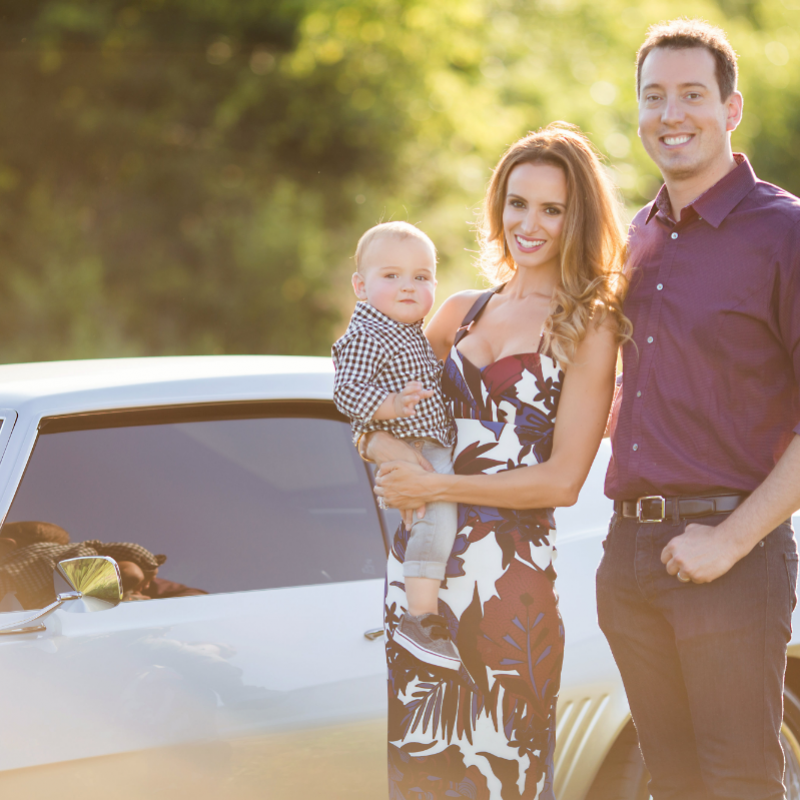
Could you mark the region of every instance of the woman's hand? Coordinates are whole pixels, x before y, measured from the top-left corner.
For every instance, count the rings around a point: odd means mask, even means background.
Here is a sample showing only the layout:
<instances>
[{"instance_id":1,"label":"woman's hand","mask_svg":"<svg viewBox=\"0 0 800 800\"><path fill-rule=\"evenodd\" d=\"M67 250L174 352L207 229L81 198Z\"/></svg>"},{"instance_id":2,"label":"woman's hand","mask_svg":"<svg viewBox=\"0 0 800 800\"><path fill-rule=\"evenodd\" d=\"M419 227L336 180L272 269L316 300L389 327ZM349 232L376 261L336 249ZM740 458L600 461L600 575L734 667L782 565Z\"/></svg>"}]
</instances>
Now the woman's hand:
<instances>
[{"instance_id":1,"label":"woman's hand","mask_svg":"<svg viewBox=\"0 0 800 800\"><path fill-rule=\"evenodd\" d=\"M384 431L374 431L365 436L362 448L364 457L376 464L379 469L379 474L384 464L406 463L421 468L422 471L433 472L433 467L418 449ZM416 510L419 517L424 517L426 506L418 504L409 508L401 509L403 521L406 528L410 529L413 519L413 511ZM385 502L385 498L376 490L376 494ZM387 502L386 506L397 507Z\"/></svg>"},{"instance_id":2,"label":"woman's hand","mask_svg":"<svg viewBox=\"0 0 800 800\"><path fill-rule=\"evenodd\" d=\"M383 500L386 506L397 508L403 510L403 519L406 524L406 514L410 516L412 511L417 510L418 517L424 517L425 505L420 506L420 501L427 503L433 499L430 489L431 478L426 470L418 464L414 464L407 461L394 461L383 464L377 473L374 491L377 496Z\"/></svg>"},{"instance_id":3,"label":"woman's hand","mask_svg":"<svg viewBox=\"0 0 800 800\"><path fill-rule=\"evenodd\" d=\"M421 466L426 471L434 471L432 466L416 448L384 431L374 431L367 434L364 438L362 446L362 454L370 461L374 462L379 469L386 462L402 461Z\"/></svg>"}]
</instances>

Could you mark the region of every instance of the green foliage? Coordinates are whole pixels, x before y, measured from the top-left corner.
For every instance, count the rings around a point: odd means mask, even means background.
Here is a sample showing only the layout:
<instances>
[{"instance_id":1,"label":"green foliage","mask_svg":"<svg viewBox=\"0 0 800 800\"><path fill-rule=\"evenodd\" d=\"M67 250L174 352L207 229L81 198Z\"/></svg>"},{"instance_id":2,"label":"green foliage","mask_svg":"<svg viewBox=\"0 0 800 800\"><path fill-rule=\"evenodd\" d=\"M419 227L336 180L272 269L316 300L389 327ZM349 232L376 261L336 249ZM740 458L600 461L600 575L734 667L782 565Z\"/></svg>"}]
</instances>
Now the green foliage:
<instances>
[{"instance_id":1,"label":"green foliage","mask_svg":"<svg viewBox=\"0 0 800 800\"><path fill-rule=\"evenodd\" d=\"M441 254L440 294L479 283L471 266L475 212L494 163L508 144L527 131L559 118L579 124L606 155L625 199L633 208L652 198L659 178L637 139L633 57L649 23L683 14L703 16L725 28L738 51L747 113L734 143L749 154L760 176L800 193L800 25L800 0L660 0L591 2L587 0L281 0L0 0L0 104L0 360L207 352L326 353L349 311L350 254L361 231L382 219L408 219L432 234Z\"/></svg>"}]
</instances>

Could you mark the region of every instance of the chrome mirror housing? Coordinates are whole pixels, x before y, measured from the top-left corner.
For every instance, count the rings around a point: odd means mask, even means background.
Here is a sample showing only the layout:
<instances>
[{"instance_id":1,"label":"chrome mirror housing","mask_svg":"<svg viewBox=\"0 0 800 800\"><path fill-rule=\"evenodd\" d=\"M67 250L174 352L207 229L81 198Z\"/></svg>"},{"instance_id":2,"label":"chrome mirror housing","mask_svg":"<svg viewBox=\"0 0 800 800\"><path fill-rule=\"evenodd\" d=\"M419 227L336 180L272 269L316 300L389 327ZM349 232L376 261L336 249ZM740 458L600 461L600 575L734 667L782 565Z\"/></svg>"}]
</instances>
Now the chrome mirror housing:
<instances>
[{"instance_id":1,"label":"chrome mirror housing","mask_svg":"<svg viewBox=\"0 0 800 800\"><path fill-rule=\"evenodd\" d=\"M118 605L122 599L121 577L118 566L114 559L104 556L71 558L60 562L59 561L54 572L54 580L58 574L65 582L69 591L81 593L80 603L74 602L65 607L65 610L78 612L99 611Z\"/></svg>"},{"instance_id":2,"label":"chrome mirror housing","mask_svg":"<svg viewBox=\"0 0 800 800\"><path fill-rule=\"evenodd\" d=\"M31 616L0 627L0 635L30 633L46 629L43 623L32 626L29 624L43 618L66 604L65 610L81 613L105 610L118 605L122 598L122 589L119 569L114 559L104 556L92 556L67 559L58 563L54 572L54 583L57 593L55 602ZM61 587L67 591L58 592Z\"/></svg>"}]
</instances>

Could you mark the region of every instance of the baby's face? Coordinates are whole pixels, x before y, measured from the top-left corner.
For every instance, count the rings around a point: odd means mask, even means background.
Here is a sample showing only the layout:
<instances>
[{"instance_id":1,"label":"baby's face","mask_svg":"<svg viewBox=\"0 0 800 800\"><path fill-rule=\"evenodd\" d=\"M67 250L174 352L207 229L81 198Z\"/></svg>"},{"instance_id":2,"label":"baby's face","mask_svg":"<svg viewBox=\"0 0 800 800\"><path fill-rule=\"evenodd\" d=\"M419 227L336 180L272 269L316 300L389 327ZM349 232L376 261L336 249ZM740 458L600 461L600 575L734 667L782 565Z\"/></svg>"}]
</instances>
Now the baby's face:
<instances>
[{"instance_id":1,"label":"baby's face","mask_svg":"<svg viewBox=\"0 0 800 800\"><path fill-rule=\"evenodd\" d=\"M434 252L428 244L414 237L402 238L391 236L382 236L371 242L362 257L359 269L353 276L353 287L358 298L368 302L379 311L395 321L408 324L417 322L425 317L433 306L436 285L435 274L436 265Z\"/></svg>"}]
</instances>

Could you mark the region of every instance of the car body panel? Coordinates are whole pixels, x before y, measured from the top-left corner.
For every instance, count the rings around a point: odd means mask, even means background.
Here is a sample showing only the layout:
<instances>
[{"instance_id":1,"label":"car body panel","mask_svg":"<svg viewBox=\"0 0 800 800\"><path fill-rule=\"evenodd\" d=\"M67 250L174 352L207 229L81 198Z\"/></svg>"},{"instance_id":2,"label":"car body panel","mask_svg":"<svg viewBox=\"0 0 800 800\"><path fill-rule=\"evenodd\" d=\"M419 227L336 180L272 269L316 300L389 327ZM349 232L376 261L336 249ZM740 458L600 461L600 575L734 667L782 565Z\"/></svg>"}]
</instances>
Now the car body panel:
<instances>
[{"instance_id":1,"label":"car body panel","mask_svg":"<svg viewBox=\"0 0 800 800\"><path fill-rule=\"evenodd\" d=\"M383 581L375 580L127 603L101 613L79 614L60 609L47 618L44 633L4 636L0 642L3 683L15 687L14 697L2 701L4 725L0 726L0 770L197 741L226 740L259 732L275 732L381 718L385 712L385 664L381 640L368 641L363 633L379 624ZM68 722L70 735L65 737L62 725L50 721ZM320 669L320 654L324 654L324 669Z\"/></svg>"}]
</instances>

